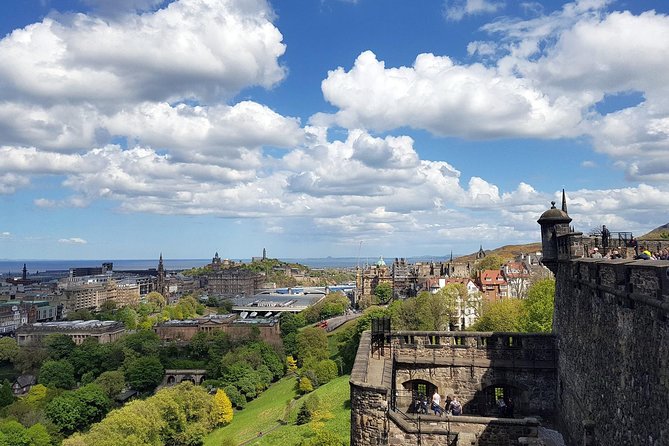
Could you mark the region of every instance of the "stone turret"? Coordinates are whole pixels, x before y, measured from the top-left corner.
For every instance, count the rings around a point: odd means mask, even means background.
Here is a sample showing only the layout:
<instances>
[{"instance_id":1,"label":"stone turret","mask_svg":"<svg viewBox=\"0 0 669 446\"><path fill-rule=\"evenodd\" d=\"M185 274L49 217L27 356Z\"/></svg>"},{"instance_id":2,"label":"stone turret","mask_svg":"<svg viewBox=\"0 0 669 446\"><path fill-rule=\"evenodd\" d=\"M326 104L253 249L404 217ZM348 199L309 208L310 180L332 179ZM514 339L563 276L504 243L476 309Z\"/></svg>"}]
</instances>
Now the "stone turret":
<instances>
[{"instance_id":1,"label":"stone turret","mask_svg":"<svg viewBox=\"0 0 669 446\"><path fill-rule=\"evenodd\" d=\"M545 211L537 221L541 227L542 251L542 263L555 273L558 259L558 244L557 239L559 235L569 234L570 230L570 224L572 220L567 213L566 204L565 193L563 189L562 200L562 209L555 208L555 201L551 202L552 206L549 210Z\"/></svg>"}]
</instances>

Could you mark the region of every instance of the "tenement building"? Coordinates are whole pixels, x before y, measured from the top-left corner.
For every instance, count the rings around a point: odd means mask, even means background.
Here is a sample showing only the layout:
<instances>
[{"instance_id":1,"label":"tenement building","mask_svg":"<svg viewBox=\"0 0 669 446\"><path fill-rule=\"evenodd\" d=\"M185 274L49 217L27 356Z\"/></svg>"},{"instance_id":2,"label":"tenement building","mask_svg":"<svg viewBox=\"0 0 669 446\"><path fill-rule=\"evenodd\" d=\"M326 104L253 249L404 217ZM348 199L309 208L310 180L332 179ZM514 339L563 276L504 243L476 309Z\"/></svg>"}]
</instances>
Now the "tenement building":
<instances>
[{"instance_id":1,"label":"tenement building","mask_svg":"<svg viewBox=\"0 0 669 446\"><path fill-rule=\"evenodd\" d=\"M406 444L462 446L553 445L551 440L543 437L542 422L558 429L567 444L592 446L629 445L669 446L669 261L616 259L610 260L584 258L583 234L573 231L564 198L562 208L553 207L542 214L538 221L541 227L543 262L556 276L556 287L553 332L549 334L451 332L393 332L384 324L374 324L374 331L363 333L350 380L351 404L351 445L402 445ZM456 397L462 405L462 415L436 415L419 413L417 402L425 394L429 401L435 389L443 398ZM496 403L513 401L514 413L503 416Z\"/></svg>"}]
</instances>

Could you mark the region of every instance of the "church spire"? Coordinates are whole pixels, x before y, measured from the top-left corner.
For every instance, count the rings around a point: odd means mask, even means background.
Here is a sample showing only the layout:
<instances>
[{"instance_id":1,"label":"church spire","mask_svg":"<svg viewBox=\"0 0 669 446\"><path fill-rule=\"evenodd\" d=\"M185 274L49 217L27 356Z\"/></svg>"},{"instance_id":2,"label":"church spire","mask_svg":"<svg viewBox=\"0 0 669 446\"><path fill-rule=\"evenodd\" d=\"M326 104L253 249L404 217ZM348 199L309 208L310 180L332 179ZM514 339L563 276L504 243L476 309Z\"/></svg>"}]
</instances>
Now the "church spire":
<instances>
[{"instance_id":1,"label":"church spire","mask_svg":"<svg viewBox=\"0 0 669 446\"><path fill-rule=\"evenodd\" d=\"M567 214L568 214L567 210L567 206L566 199L565 191L563 188L562 193L562 205L561 210Z\"/></svg>"}]
</instances>

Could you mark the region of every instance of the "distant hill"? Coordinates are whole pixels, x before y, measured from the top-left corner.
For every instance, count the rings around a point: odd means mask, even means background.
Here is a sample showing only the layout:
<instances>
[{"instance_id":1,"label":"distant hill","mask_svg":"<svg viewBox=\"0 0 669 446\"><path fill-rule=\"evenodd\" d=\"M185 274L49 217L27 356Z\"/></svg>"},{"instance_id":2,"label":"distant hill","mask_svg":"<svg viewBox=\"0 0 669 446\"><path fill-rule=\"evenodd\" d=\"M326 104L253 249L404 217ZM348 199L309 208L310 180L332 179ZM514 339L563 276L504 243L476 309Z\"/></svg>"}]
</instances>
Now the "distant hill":
<instances>
[{"instance_id":1,"label":"distant hill","mask_svg":"<svg viewBox=\"0 0 669 446\"><path fill-rule=\"evenodd\" d=\"M520 245L507 245L491 250L485 250L487 256L488 255L495 254L507 260L511 260L520 254L527 254L539 252L541 251L541 243L537 242L538 243L532 243ZM459 257L455 260L462 262L475 261L477 252Z\"/></svg>"},{"instance_id":2,"label":"distant hill","mask_svg":"<svg viewBox=\"0 0 669 446\"><path fill-rule=\"evenodd\" d=\"M642 236L638 237L638 239L643 240L650 240L669 239L669 223L668 223L654 229L646 234Z\"/></svg>"}]
</instances>

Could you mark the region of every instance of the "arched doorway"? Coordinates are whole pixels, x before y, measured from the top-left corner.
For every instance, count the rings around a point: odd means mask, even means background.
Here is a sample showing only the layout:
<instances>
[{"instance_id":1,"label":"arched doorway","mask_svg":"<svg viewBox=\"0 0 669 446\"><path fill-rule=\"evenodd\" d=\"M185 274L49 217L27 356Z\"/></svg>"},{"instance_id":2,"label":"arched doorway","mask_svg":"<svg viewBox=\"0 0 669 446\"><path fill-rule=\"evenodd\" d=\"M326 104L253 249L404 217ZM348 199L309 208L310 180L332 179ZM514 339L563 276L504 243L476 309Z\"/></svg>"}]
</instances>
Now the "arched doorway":
<instances>
[{"instance_id":1,"label":"arched doorway","mask_svg":"<svg viewBox=\"0 0 669 446\"><path fill-rule=\"evenodd\" d=\"M512 417L524 413L525 401L525 396L522 388L505 383L501 383L488 386L478 392L474 401L476 407L472 407L471 412L475 411L481 415L485 416L502 417ZM504 402L504 408L500 409L499 400Z\"/></svg>"},{"instance_id":2,"label":"arched doorway","mask_svg":"<svg viewBox=\"0 0 669 446\"><path fill-rule=\"evenodd\" d=\"M171 385L175 384L175 377L171 375L167 377L167 385Z\"/></svg>"},{"instance_id":3,"label":"arched doorway","mask_svg":"<svg viewBox=\"0 0 669 446\"><path fill-rule=\"evenodd\" d=\"M429 408L433 393L437 388L437 386L428 381L417 379L404 382L402 385L403 389L402 393L398 395L398 399L397 403L401 410L406 410L415 413L417 412L416 401L417 401L424 397L427 400Z\"/></svg>"}]
</instances>

